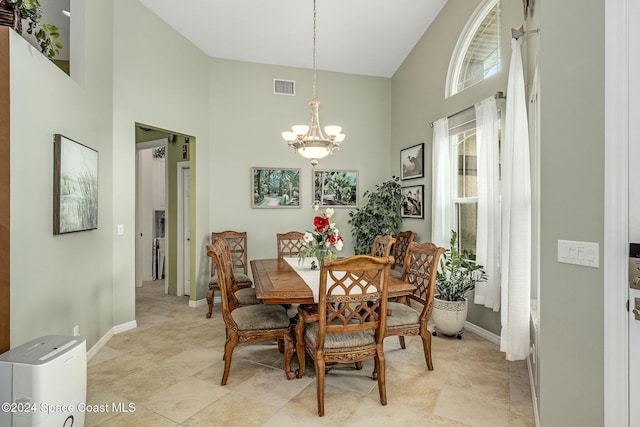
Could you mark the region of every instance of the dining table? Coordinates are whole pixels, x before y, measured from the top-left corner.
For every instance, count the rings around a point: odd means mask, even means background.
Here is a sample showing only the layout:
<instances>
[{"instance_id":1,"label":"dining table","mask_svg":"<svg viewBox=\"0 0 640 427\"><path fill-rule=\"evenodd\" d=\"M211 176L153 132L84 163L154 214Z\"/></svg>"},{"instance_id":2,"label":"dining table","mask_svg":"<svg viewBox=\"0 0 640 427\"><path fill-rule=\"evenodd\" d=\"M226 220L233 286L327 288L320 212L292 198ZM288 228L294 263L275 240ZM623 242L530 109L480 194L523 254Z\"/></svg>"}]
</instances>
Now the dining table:
<instances>
[{"instance_id":1,"label":"dining table","mask_svg":"<svg viewBox=\"0 0 640 427\"><path fill-rule=\"evenodd\" d=\"M295 261L284 258L275 259L256 259L250 261L251 269L253 275L257 298L268 304L316 304L317 302L314 298L314 292L302 276L308 276L304 267L298 268L298 272L292 265L298 262L296 257ZM388 276L388 297L404 297L416 289L414 285L399 278ZM315 272L319 275L319 267Z\"/></svg>"}]
</instances>

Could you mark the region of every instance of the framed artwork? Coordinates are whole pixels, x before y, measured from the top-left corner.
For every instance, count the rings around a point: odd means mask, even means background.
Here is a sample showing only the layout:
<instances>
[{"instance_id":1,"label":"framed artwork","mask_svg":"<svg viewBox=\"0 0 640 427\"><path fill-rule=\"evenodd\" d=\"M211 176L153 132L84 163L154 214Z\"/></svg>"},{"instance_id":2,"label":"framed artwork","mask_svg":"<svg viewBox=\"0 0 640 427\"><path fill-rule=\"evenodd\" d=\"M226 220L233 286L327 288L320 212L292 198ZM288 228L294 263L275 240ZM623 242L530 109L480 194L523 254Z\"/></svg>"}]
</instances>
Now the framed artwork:
<instances>
[{"instance_id":1,"label":"framed artwork","mask_svg":"<svg viewBox=\"0 0 640 427\"><path fill-rule=\"evenodd\" d=\"M424 170L423 166L424 160L424 144L422 143L400 150L401 168L401 179L404 180L424 177Z\"/></svg>"},{"instance_id":2,"label":"framed artwork","mask_svg":"<svg viewBox=\"0 0 640 427\"><path fill-rule=\"evenodd\" d=\"M354 208L358 207L358 172L355 170L321 170L315 169L313 172L313 205L321 207L341 207Z\"/></svg>"},{"instance_id":3,"label":"framed artwork","mask_svg":"<svg viewBox=\"0 0 640 427\"><path fill-rule=\"evenodd\" d=\"M299 190L300 184L300 173L301 169L285 168L266 168L254 167L251 169L252 181L252 208L300 208Z\"/></svg>"},{"instance_id":4,"label":"framed artwork","mask_svg":"<svg viewBox=\"0 0 640 427\"><path fill-rule=\"evenodd\" d=\"M415 185L411 186L401 187L402 200L401 209L401 218L424 218L424 213L423 209L424 201L424 185Z\"/></svg>"},{"instance_id":5,"label":"framed artwork","mask_svg":"<svg viewBox=\"0 0 640 427\"><path fill-rule=\"evenodd\" d=\"M81 231L97 229L98 223L98 151L79 143L59 134L54 134L54 174L53 231L54 235Z\"/></svg>"}]
</instances>

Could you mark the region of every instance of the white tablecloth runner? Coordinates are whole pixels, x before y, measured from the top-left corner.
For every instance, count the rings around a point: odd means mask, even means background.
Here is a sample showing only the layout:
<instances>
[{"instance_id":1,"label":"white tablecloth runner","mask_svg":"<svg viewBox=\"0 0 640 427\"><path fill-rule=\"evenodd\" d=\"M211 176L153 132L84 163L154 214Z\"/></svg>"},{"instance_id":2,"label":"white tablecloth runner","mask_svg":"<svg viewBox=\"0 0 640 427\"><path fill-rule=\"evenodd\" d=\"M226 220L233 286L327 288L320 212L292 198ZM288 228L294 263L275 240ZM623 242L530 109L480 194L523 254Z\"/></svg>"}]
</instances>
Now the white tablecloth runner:
<instances>
[{"instance_id":1,"label":"white tablecloth runner","mask_svg":"<svg viewBox=\"0 0 640 427\"><path fill-rule=\"evenodd\" d=\"M320 268L311 271L311 264L314 260L318 265L318 263L314 257L306 257L301 265L298 257L284 257L286 261L306 283L313 292L314 302L319 302L319 284Z\"/></svg>"}]
</instances>

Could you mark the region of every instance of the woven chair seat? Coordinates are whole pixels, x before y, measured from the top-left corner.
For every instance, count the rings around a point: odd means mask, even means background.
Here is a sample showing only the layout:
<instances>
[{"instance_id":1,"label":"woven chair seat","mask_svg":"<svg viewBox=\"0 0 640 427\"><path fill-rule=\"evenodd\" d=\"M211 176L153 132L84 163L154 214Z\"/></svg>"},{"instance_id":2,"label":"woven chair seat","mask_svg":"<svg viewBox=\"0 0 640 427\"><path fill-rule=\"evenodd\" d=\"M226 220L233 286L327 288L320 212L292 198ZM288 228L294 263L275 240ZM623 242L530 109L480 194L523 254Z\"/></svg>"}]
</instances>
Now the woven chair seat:
<instances>
[{"instance_id":1,"label":"woven chair seat","mask_svg":"<svg viewBox=\"0 0 640 427\"><path fill-rule=\"evenodd\" d=\"M256 297L256 292L255 288L243 288L235 292L235 295L240 305L249 305L260 304L263 302Z\"/></svg>"},{"instance_id":2,"label":"woven chair seat","mask_svg":"<svg viewBox=\"0 0 640 427\"><path fill-rule=\"evenodd\" d=\"M334 349L338 348L342 349L356 347L361 347L369 345L375 345L375 338L372 330L370 331L362 331L342 333L326 333L324 349ZM316 346L319 323L311 323L306 325L305 330L305 341L314 347Z\"/></svg>"},{"instance_id":3,"label":"woven chair seat","mask_svg":"<svg viewBox=\"0 0 640 427\"><path fill-rule=\"evenodd\" d=\"M419 322L420 313L412 308L405 304L393 302L388 302L387 311L392 314L387 316L387 328L398 326L420 323Z\"/></svg>"},{"instance_id":4,"label":"woven chair seat","mask_svg":"<svg viewBox=\"0 0 640 427\"><path fill-rule=\"evenodd\" d=\"M251 284L252 282L251 278L247 275L243 273L234 273L235 278L237 283L241 285L247 283ZM216 272L211 278L209 283L209 287L215 286L219 286L217 274Z\"/></svg>"},{"instance_id":5,"label":"woven chair seat","mask_svg":"<svg viewBox=\"0 0 640 427\"><path fill-rule=\"evenodd\" d=\"M389 273L389 276L397 279L401 279L402 277L402 271L394 270L396 269L391 269Z\"/></svg>"},{"instance_id":6,"label":"woven chair seat","mask_svg":"<svg viewBox=\"0 0 640 427\"><path fill-rule=\"evenodd\" d=\"M263 304L259 305L253 305L237 308L231 312L231 316L236 323L239 330L264 330L284 328L289 326L290 321L286 311L281 305L272 305Z\"/></svg>"}]
</instances>

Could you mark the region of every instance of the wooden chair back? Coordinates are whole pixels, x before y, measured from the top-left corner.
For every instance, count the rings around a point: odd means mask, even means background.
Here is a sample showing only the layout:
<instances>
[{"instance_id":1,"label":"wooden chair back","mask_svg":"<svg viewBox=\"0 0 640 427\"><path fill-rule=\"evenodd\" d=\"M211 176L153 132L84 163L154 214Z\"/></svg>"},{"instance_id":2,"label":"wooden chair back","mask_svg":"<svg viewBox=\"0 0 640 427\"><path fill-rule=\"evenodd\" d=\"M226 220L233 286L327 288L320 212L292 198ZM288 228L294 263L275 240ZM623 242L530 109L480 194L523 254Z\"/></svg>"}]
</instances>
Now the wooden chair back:
<instances>
[{"instance_id":1,"label":"wooden chair back","mask_svg":"<svg viewBox=\"0 0 640 427\"><path fill-rule=\"evenodd\" d=\"M240 305L234 293L239 289L232 266L233 265L231 252L227 240L222 238L215 238L211 245L207 245L207 255L211 257L212 261L215 265L218 279L218 284L221 295L223 318L225 312L229 313Z\"/></svg>"},{"instance_id":2,"label":"wooden chair back","mask_svg":"<svg viewBox=\"0 0 640 427\"><path fill-rule=\"evenodd\" d=\"M276 233L277 243L277 248L278 258L281 259L284 257L293 257L298 256L302 248L306 246L303 239L304 233L296 231L292 231L284 233Z\"/></svg>"},{"instance_id":3,"label":"wooden chair back","mask_svg":"<svg viewBox=\"0 0 640 427\"><path fill-rule=\"evenodd\" d=\"M394 245L393 254L395 261L394 267L403 268L405 260L406 254L409 244L413 242L417 236L417 233L410 231L397 231L395 238L396 240Z\"/></svg>"},{"instance_id":4,"label":"wooden chair back","mask_svg":"<svg viewBox=\"0 0 640 427\"><path fill-rule=\"evenodd\" d=\"M402 279L415 285L415 290L407 296L407 300L419 302L423 307L420 317L422 319L429 319L432 309L435 291L436 274L440 257L446 250L430 242L423 243L411 242L408 247L404 265Z\"/></svg>"},{"instance_id":5,"label":"wooden chair back","mask_svg":"<svg viewBox=\"0 0 640 427\"><path fill-rule=\"evenodd\" d=\"M372 248L371 256L380 257L387 257L391 254L391 250L396 240L393 236L387 235L383 236L379 235L375 237Z\"/></svg>"},{"instance_id":6,"label":"wooden chair back","mask_svg":"<svg viewBox=\"0 0 640 427\"><path fill-rule=\"evenodd\" d=\"M320 276L318 313L319 323L318 336L316 349L324 349L325 337L327 333L342 333L374 330L376 334L376 345L382 345L386 323L387 286L389 270L393 262L393 257L380 258L363 255L357 255L341 259L324 259L321 266Z\"/></svg>"},{"instance_id":7,"label":"wooden chair back","mask_svg":"<svg viewBox=\"0 0 640 427\"><path fill-rule=\"evenodd\" d=\"M234 295L235 291L234 276L231 257L228 244L226 240L221 238L215 238L211 245L207 245L207 255L212 258L213 263L215 263L218 274L218 281L221 298L222 316L224 320L228 327L233 325L227 324L229 321L234 322L229 313L240 305L235 300Z\"/></svg>"},{"instance_id":8,"label":"wooden chair back","mask_svg":"<svg viewBox=\"0 0 640 427\"><path fill-rule=\"evenodd\" d=\"M212 242L217 238L225 239L227 241L232 261L232 268L236 271L248 274L247 247L247 232L229 231L225 231L223 232L212 232L211 237ZM214 265L212 262L212 275L215 270Z\"/></svg>"}]
</instances>

